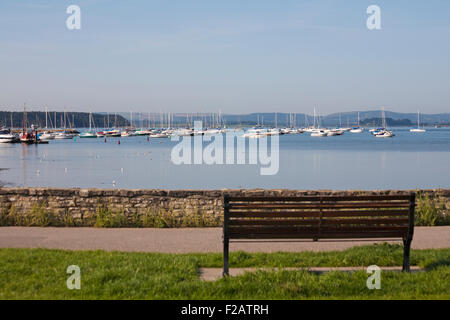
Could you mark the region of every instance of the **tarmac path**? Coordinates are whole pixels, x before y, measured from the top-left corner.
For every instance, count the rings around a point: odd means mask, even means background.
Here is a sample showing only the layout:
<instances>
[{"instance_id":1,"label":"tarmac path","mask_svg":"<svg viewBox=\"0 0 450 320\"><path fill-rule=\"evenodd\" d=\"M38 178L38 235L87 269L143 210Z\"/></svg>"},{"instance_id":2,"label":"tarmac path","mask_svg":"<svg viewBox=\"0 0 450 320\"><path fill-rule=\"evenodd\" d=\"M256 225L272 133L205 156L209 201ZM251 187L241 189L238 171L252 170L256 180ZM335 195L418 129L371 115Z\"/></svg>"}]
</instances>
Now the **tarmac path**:
<instances>
[{"instance_id":1,"label":"tarmac path","mask_svg":"<svg viewBox=\"0 0 450 320\"><path fill-rule=\"evenodd\" d=\"M38 248L80 250L95 250L141 252L182 253L197 253L222 252L222 228L157 229L114 229L92 228L54 228L24 227L0 227L0 248ZM308 240L296 242L264 242L230 243L230 251L242 250L249 252L274 252L327 251L342 250L359 245L366 245L381 241L325 241L313 242ZM444 227L416 227L412 244L412 249L427 249L450 248L450 226ZM392 241L392 243L401 243L401 241Z\"/></svg>"}]
</instances>

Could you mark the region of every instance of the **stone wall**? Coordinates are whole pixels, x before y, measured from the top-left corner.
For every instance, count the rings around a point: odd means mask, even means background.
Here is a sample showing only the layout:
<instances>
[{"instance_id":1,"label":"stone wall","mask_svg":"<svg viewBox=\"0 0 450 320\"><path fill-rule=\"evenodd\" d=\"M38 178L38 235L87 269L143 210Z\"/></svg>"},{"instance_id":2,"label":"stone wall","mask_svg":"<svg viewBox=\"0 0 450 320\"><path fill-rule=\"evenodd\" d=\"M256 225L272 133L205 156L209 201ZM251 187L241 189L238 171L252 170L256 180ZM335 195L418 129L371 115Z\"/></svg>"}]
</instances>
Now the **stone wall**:
<instances>
[{"instance_id":1,"label":"stone wall","mask_svg":"<svg viewBox=\"0 0 450 320\"><path fill-rule=\"evenodd\" d=\"M407 192L395 190L375 191L339 191L265 190L149 190L65 189L34 188L0 188L0 225L15 225L94 226L140 226L144 227L165 226L219 226L223 216L222 202L223 194L264 196L275 195L289 196L308 195L330 195L397 194ZM446 201L446 205L450 204L450 189L424 190L419 192L428 194L432 197L438 196Z\"/></svg>"}]
</instances>

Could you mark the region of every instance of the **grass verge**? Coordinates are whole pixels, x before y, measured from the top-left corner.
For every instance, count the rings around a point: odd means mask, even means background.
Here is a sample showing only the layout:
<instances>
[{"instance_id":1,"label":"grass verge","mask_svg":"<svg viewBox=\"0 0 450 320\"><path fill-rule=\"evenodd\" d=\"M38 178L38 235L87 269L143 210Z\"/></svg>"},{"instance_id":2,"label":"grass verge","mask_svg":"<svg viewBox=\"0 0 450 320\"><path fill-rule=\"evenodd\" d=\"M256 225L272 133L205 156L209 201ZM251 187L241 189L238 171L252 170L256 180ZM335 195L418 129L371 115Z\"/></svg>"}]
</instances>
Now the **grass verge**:
<instances>
[{"instance_id":1,"label":"grass verge","mask_svg":"<svg viewBox=\"0 0 450 320\"><path fill-rule=\"evenodd\" d=\"M303 271L261 271L214 282L203 282L198 279L198 267L222 267L222 254L178 254L132 253L93 251L71 251L36 249L0 249L0 299L450 299L450 249L434 250L412 250L412 264L426 268L426 272L407 274L395 272L382 272L381 290L369 290L366 286L367 274L363 271L351 273L332 272L320 275L310 273ZM381 266L402 265L402 248L398 245L378 245L357 247L341 252L329 252L275 253L271 254L261 253L232 252L230 261L232 267L277 267L328 266L339 267L376 265ZM68 275L65 271L69 265L78 265L81 270L81 290L68 290L66 286Z\"/></svg>"}]
</instances>

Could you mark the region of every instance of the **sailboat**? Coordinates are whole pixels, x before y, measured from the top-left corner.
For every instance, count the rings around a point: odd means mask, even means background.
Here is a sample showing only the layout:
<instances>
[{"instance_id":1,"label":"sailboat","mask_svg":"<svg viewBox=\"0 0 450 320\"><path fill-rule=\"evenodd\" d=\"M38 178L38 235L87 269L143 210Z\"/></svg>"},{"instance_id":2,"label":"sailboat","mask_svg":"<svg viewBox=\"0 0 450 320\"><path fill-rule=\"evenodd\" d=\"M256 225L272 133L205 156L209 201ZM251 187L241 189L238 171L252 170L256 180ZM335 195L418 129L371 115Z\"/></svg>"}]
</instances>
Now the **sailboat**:
<instances>
[{"instance_id":1,"label":"sailboat","mask_svg":"<svg viewBox=\"0 0 450 320\"><path fill-rule=\"evenodd\" d=\"M418 124L417 128L410 129L410 132L417 133L422 133L426 132L426 130L422 128L421 130L420 125L420 112L418 109L418 113L417 124Z\"/></svg>"},{"instance_id":2,"label":"sailboat","mask_svg":"<svg viewBox=\"0 0 450 320\"><path fill-rule=\"evenodd\" d=\"M390 138L395 136L395 134L391 131L386 129L387 125L384 108L383 106L382 111L382 124L383 128L378 129L371 133L376 137L379 138Z\"/></svg>"},{"instance_id":3,"label":"sailboat","mask_svg":"<svg viewBox=\"0 0 450 320\"><path fill-rule=\"evenodd\" d=\"M320 120L320 114L317 121L317 125L318 127L316 129L316 110L314 107L314 113L313 120L314 122L313 129L310 129L311 134L309 135L312 137L325 137L327 136L327 132L324 131L326 130L321 129Z\"/></svg>"},{"instance_id":4,"label":"sailboat","mask_svg":"<svg viewBox=\"0 0 450 320\"><path fill-rule=\"evenodd\" d=\"M365 130L364 129L360 127L360 114L358 111L358 127L353 128L349 131L352 133L361 133Z\"/></svg>"},{"instance_id":5,"label":"sailboat","mask_svg":"<svg viewBox=\"0 0 450 320\"><path fill-rule=\"evenodd\" d=\"M92 123L93 121L92 116L92 112L90 112L89 117L89 131L84 133L80 134L80 138L97 138L97 134L96 133L92 131Z\"/></svg>"},{"instance_id":6,"label":"sailboat","mask_svg":"<svg viewBox=\"0 0 450 320\"><path fill-rule=\"evenodd\" d=\"M46 141L55 139L55 135L52 133L48 131L48 109L49 108L45 107L45 130L43 133L39 133L39 136L38 136L40 140L44 140Z\"/></svg>"}]
</instances>

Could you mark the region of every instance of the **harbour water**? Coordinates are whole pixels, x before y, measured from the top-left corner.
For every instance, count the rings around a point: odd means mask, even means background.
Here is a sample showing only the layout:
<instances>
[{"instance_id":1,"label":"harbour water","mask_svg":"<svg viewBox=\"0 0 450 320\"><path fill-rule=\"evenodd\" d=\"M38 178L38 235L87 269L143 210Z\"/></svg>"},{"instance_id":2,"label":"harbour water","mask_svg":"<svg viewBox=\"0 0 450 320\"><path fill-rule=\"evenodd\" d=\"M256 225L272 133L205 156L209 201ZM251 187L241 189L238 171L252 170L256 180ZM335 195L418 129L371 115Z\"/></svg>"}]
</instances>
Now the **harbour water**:
<instances>
[{"instance_id":1,"label":"harbour water","mask_svg":"<svg viewBox=\"0 0 450 320\"><path fill-rule=\"evenodd\" d=\"M0 184L11 187L56 187L150 189L154 188L169 189L275 188L286 189L361 189L368 190L383 189L450 188L450 128L428 129L426 133L414 134L405 128L394 128L395 137L384 139L375 138L367 131L360 134L346 132L343 136L314 138L307 133L279 136L279 172L271 176L262 176L258 165L174 165L171 160L171 150L177 142L166 139L152 139L142 136L116 138L100 139L55 140L46 145L0 144Z\"/></svg>"}]
</instances>

